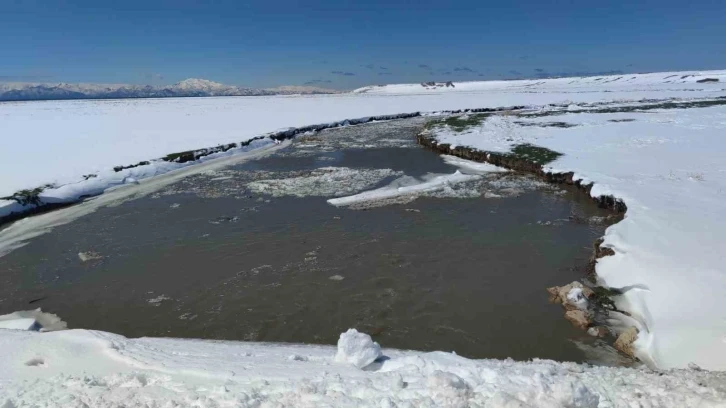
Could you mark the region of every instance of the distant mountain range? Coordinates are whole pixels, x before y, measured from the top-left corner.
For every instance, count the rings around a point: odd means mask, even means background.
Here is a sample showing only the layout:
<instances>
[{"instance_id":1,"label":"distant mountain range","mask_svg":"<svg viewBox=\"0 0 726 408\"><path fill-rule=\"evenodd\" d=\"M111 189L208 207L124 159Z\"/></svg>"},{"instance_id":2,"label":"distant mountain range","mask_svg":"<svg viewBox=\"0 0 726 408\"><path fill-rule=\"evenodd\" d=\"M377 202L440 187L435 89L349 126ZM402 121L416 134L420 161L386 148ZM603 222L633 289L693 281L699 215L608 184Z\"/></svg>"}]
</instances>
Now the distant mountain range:
<instances>
[{"instance_id":1,"label":"distant mountain range","mask_svg":"<svg viewBox=\"0 0 726 408\"><path fill-rule=\"evenodd\" d=\"M310 86L284 86L276 88L260 89L232 86L202 79L190 78L172 85L161 85L155 86L147 85L109 84L35 83L0 83L0 101L60 100L77 99L108 99L131 98L197 97L218 96L252 96L306 94L332 94L340 91Z\"/></svg>"}]
</instances>

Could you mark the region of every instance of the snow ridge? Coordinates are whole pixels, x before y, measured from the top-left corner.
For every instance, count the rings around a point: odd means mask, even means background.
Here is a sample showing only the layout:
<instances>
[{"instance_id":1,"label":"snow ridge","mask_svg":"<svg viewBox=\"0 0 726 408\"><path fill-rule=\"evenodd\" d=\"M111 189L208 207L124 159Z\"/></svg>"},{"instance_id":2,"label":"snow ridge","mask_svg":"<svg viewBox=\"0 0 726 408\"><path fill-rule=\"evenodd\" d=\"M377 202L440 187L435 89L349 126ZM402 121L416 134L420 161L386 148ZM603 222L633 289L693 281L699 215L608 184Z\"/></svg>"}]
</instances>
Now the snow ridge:
<instances>
[{"instance_id":1,"label":"snow ridge","mask_svg":"<svg viewBox=\"0 0 726 408\"><path fill-rule=\"evenodd\" d=\"M185 406L290 407L489 407L609 407L632 406L675 407L722 407L726 401L726 373L710 372L697 369L658 371L647 369L597 367L544 360L517 362L510 360L470 360L451 353L381 350L365 335L352 330L342 334L337 354L366 356L364 363L380 352L383 356L361 369L355 364L336 361L336 347L323 346L152 338L130 339L105 332L78 330L43 333L0 329L0 402L6 407L46 406L143 407Z\"/></svg>"}]
</instances>

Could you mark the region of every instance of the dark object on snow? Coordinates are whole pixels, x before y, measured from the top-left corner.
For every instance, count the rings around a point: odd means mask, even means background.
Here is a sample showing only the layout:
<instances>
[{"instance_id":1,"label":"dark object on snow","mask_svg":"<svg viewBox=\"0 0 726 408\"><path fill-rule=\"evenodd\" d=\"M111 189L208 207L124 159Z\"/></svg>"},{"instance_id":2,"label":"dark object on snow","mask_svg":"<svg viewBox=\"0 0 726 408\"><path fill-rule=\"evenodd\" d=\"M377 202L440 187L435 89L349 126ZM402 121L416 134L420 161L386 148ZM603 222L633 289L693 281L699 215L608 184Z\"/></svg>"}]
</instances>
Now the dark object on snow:
<instances>
[{"instance_id":1,"label":"dark object on snow","mask_svg":"<svg viewBox=\"0 0 726 408\"><path fill-rule=\"evenodd\" d=\"M446 87L450 87L455 88L454 84L452 83L454 82L448 81L447 81L445 85Z\"/></svg>"},{"instance_id":2,"label":"dark object on snow","mask_svg":"<svg viewBox=\"0 0 726 408\"><path fill-rule=\"evenodd\" d=\"M710 83L719 82L719 79L717 78L706 78L695 81L698 83Z\"/></svg>"}]
</instances>

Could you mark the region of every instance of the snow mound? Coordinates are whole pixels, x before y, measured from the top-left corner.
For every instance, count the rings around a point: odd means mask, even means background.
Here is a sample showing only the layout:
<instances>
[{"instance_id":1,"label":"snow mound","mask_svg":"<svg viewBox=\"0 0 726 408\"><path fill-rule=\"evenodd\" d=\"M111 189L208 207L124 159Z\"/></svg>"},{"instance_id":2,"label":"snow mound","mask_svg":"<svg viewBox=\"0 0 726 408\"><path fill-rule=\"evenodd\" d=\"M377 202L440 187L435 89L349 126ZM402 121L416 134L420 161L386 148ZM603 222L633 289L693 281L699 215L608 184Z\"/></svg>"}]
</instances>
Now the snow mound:
<instances>
[{"instance_id":1,"label":"snow mound","mask_svg":"<svg viewBox=\"0 0 726 408\"><path fill-rule=\"evenodd\" d=\"M723 407L726 402L726 373L695 369L658 371L647 369L600 367L542 360L519 362L509 360L471 360L451 353L386 350L386 359L378 359L375 370L358 368L380 354L380 347L364 334L351 330L341 335L341 347L336 351L345 358L344 364L330 364L336 348L328 346L238 342L164 338L130 339L101 331L73 330L48 333L8 330L0 330L0 407L66 407L70 406L113 407L320 407L592 407Z\"/></svg>"},{"instance_id":2,"label":"snow mound","mask_svg":"<svg viewBox=\"0 0 726 408\"><path fill-rule=\"evenodd\" d=\"M341 334L337 346L337 353L335 357L335 362L348 363L360 368L367 366L373 362L382 355L380 345L372 340L368 334L358 332L356 329L350 329L346 332Z\"/></svg>"}]
</instances>

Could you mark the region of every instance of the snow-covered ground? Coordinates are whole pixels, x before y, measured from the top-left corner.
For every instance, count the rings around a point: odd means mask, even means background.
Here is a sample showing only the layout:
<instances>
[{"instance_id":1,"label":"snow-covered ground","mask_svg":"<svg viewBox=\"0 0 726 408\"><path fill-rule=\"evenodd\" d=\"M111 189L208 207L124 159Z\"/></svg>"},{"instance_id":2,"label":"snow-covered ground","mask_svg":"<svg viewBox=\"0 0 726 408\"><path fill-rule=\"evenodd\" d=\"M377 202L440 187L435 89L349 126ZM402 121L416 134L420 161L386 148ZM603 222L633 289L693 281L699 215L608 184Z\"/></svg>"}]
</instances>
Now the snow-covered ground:
<instances>
[{"instance_id":1,"label":"snow-covered ground","mask_svg":"<svg viewBox=\"0 0 726 408\"><path fill-rule=\"evenodd\" d=\"M5 407L293 407L670 407L723 407L726 402L726 373L694 369L659 371L647 369L597 367L544 360L524 362L467 359L448 352L427 353L382 349L366 335L352 331L342 334L337 347L325 346L151 338L131 339L100 331L72 330L43 333L0 329L0 406Z\"/></svg>"},{"instance_id":2,"label":"snow-covered ground","mask_svg":"<svg viewBox=\"0 0 726 408\"><path fill-rule=\"evenodd\" d=\"M672 91L712 89L715 84L717 89L722 89L726 80L726 70L716 70L714 71L698 71L664 72L641 74L624 74L582 77L570 77L546 79L535 79L455 82L453 87L447 87L445 83L439 83L435 85L425 84L395 84L379 86L369 86L357 89L353 92L357 93L378 94L406 94L492 92L540 93L544 92L565 93L629 92L638 93L654 91ZM714 82L697 82L715 80Z\"/></svg>"},{"instance_id":3,"label":"snow-covered ground","mask_svg":"<svg viewBox=\"0 0 726 408\"><path fill-rule=\"evenodd\" d=\"M281 129L378 115L520 105L542 105L553 103L613 100L636 100L644 98L690 98L726 94L726 71L710 71L632 75L617 81L596 78L525 81L496 81L460 83L455 89L441 88L421 93L421 85L392 85L362 93L310 96L243 97L26 102L0 103L0 140L5 158L0 161L0 197L8 196L18 191L53 184L57 187L73 184L66 189L52 188L40 194L44 202L72 201L85 194L96 194L99 189L137 180L139 176L162 173L174 167L165 162L156 162L135 171L140 174L113 173L113 166L125 166L159 158L168 154L242 141ZM19 209L13 201L0 201L0 216ZM701 78L718 78L720 83L696 83ZM687 75L694 75L672 83L664 77L680 78ZM98 175L90 184L84 176Z\"/></svg>"},{"instance_id":4,"label":"snow-covered ground","mask_svg":"<svg viewBox=\"0 0 726 408\"><path fill-rule=\"evenodd\" d=\"M554 362L472 361L445 352L423 353L382 350L386 358L364 370L340 361L333 347L239 343L169 339L128 339L108 333L78 330L41 333L0 329L0 407L33 406L176 406L383 406L726 406L726 378L723 373L696 370L656 371L581 366ZM443 142L505 152L517 143L533 143L565 154L552 164L551 171L575 171L577 176L596 183L592 195L613 194L628 204L626 219L607 230L604 244L617 254L600 260L596 271L607 285L627 290L617 305L634 314L629 323L641 329L637 344L639 356L660 368L687 367L690 362L709 369L726 369L726 280L723 232L726 226L724 198L726 107L719 107L621 113L575 113L575 106L563 115L515 120L534 122L562 121L577 125L571 128L522 126L506 116L493 118L463 134L440 129L437 137ZM522 105L676 98L724 97L724 70L682 78L695 73L648 74L630 79L540 80L524 87L523 81L480 83L428 90L418 85L389 86L355 94L307 97L277 97L0 103L0 136L5 154L0 162L0 196L54 182L59 186L42 197L49 201L69 197L54 190L70 190L77 196L91 185L94 193L111 186L126 185L65 214L76 217L137 192L141 195L187 174L181 163L156 163L116 173L110 168L164 156L169 153L241 141L278 129L384 114ZM27 239L63 221L50 214L24 220L0 232L0 242ZM250 148L230 151L199 166L223 166L227 158L250 155ZM26 315L18 322L3 321L3 327L35 328ZM155 182L137 184L140 179L174 170ZM269 138L251 148L274 149ZM720 78L722 82L696 83L702 78ZM0 213L14 204L0 201ZM81 176L99 174L90 182Z\"/></svg>"},{"instance_id":5,"label":"snow-covered ground","mask_svg":"<svg viewBox=\"0 0 726 408\"><path fill-rule=\"evenodd\" d=\"M512 146L526 142L565 154L548 165L551 172L575 172L575 178L595 183L591 195L612 195L625 201L628 208L625 220L609 228L603 245L614 250L616 255L599 259L596 272L608 287L625 288L625 294L617 300L620 308L631 312L634 318L627 324L636 326L640 332L636 345L641 358L660 367L684 367L692 362L711 369L726 370L726 256L723 232L726 228L726 139L726 105L715 107L616 113L579 113L577 108L562 110L561 115L525 118L497 115L489 118L481 124L459 133L447 127L433 129L433 134L439 142L491 151L509 151ZM549 126L553 121L574 125L566 128Z\"/></svg>"}]
</instances>

